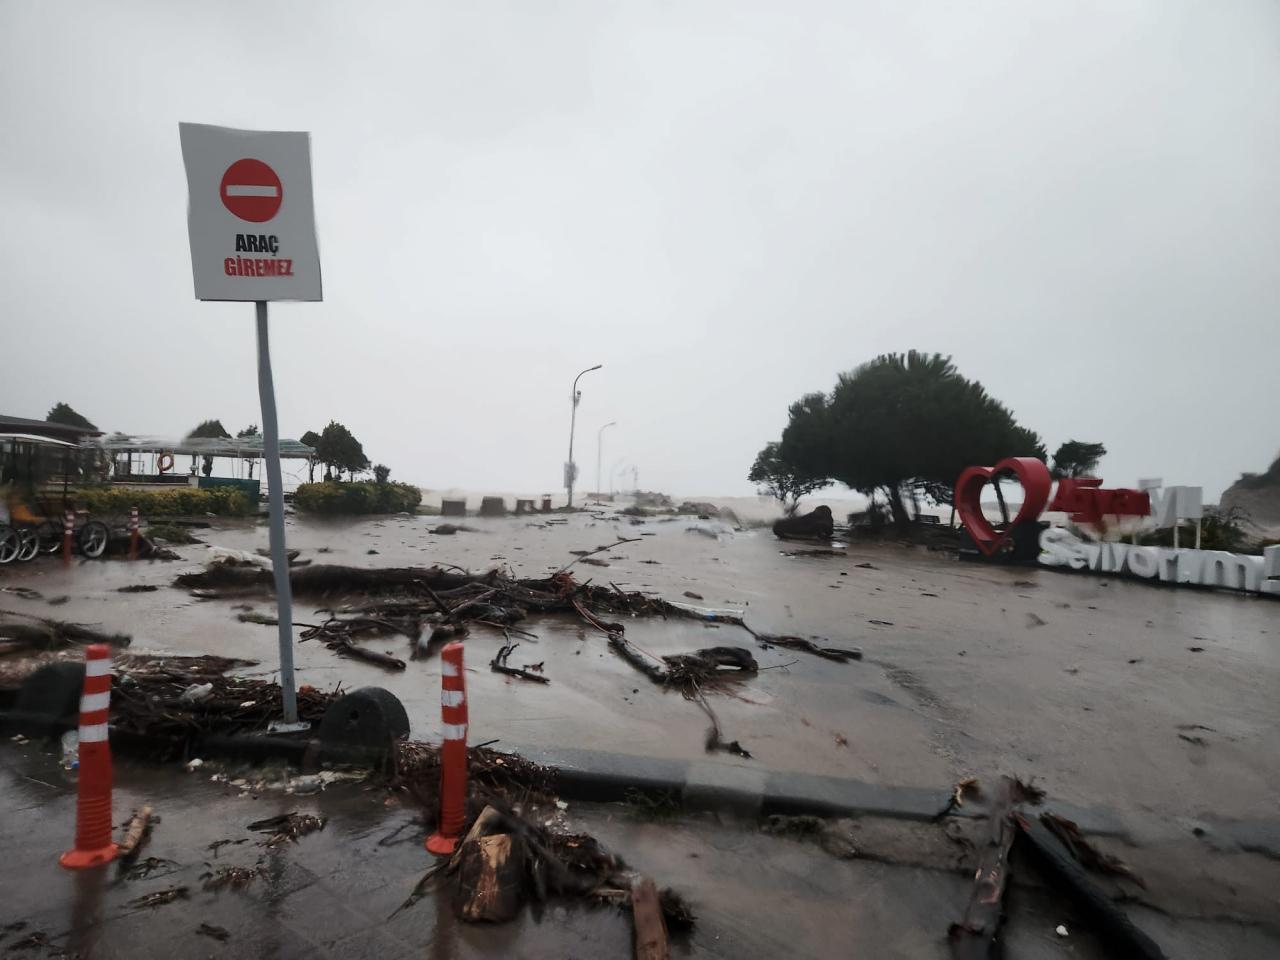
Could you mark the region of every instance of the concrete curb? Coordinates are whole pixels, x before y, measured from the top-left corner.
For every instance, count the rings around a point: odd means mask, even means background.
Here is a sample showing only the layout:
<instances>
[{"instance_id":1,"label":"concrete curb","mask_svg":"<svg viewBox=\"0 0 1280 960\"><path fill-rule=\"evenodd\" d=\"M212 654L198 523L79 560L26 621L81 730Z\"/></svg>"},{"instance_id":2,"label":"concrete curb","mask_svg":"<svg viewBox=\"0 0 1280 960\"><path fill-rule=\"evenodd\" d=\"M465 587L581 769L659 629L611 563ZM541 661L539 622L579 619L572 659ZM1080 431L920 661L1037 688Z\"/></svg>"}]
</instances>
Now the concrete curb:
<instances>
[{"instance_id":1,"label":"concrete curb","mask_svg":"<svg viewBox=\"0 0 1280 960\"><path fill-rule=\"evenodd\" d=\"M930 822L947 803L951 790L874 784L851 779L810 774L764 770L745 762L717 761L709 758L686 761L652 758L572 748L551 748L503 743L503 752L517 753L527 759L557 769L556 788L563 798L592 802L616 802L633 798L636 793L650 797L665 796L691 810L725 811L752 818L766 815L870 816L921 822ZM1052 810L1077 822L1086 834L1127 838L1129 832L1118 815L1101 808L1054 802ZM954 816L977 817L988 813L984 803L973 800L955 812Z\"/></svg>"},{"instance_id":2,"label":"concrete curb","mask_svg":"<svg viewBox=\"0 0 1280 960\"><path fill-rule=\"evenodd\" d=\"M881 785L845 778L761 769L747 761L720 760L709 757L686 761L580 749L520 745L503 742L500 750L555 769L554 788L563 799L602 803L634 801L637 796L671 800L688 811L727 812L747 818L770 816L874 817L930 823L950 798L950 789ZM164 752L182 759L192 756L224 756L259 763L276 758L299 766L322 761L376 764L385 760L385 752L351 745L322 743L314 738L265 735L215 736L176 742L111 729L111 747L123 754L149 760ZM1224 821L1186 820L1188 833L1194 826L1211 846L1280 857L1280 821L1246 820ZM1045 808L1076 822L1084 834L1134 840L1121 815L1107 808L1079 805L1051 799ZM54 739L73 726L66 721L30 713L0 710L0 731ZM975 818L989 815L983 800L971 800L949 816Z\"/></svg>"}]
</instances>

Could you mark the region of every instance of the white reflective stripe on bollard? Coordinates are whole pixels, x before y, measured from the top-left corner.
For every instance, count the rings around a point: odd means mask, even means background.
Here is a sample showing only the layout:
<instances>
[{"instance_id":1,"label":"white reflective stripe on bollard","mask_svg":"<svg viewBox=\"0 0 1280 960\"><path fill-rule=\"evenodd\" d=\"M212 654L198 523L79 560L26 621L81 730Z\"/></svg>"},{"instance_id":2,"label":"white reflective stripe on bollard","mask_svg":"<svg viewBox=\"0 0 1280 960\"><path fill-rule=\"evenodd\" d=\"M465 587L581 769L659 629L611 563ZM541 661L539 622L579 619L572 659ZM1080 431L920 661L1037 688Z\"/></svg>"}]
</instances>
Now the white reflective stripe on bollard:
<instances>
[{"instance_id":1,"label":"white reflective stripe on bollard","mask_svg":"<svg viewBox=\"0 0 1280 960\"><path fill-rule=\"evenodd\" d=\"M465 740L467 733L467 724L444 724L444 739L449 740Z\"/></svg>"},{"instance_id":2,"label":"white reflective stripe on bollard","mask_svg":"<svg viewBox=\"0 0 1280 960\"><path fill-rule=\"evenodd\" d=\"M442 676L459 676L460 673L456 665L449 661L443 659L442 664Z\"/></svg>"},{"instance_id":3,"label":"white reflective stripe on bollard","mask_svg":"<svg viewBox=\"0 0 1280 960\"><path fill-rule=\"evenodd\" d=\"M85 668L87 677L102 676L111 674L111 661L107 659L91 659L86 661Z\"/></svg>"},{"instance_id":4,"label":"white reflective stripe on bollard","mask_svg":"<svg viewBox=\"0 0 1280 960\"><path fill-rule=\"evenodd\" d=\"M100 693L82 695L80 707L81 712L85 713L103 710L109 708L110 695L109 691Z\"/></svg>"},{"instance_id":5,"label":"white reflective stripe on bollard","mask_svg":"<svg viewBox=\"0 0 1280 960\"><path fill-rule=\"evenodd\" d=\"M80 743L105 742L108 740L108 728L106 724L95 724L88 726L81 726L79 730L78 739Z\"/></svg>"},{"instance_id":6,"label":"white reflective stripe on bollard","mask_svg":"<svg viewBox=\"0 0 1280 960\"><path fill-rule=\"evenodd\" d=\"M461 706L465 701L465 695L464 691L441 690L441 702L443 707L454 707Z\"/></svg>"}]
</instances>

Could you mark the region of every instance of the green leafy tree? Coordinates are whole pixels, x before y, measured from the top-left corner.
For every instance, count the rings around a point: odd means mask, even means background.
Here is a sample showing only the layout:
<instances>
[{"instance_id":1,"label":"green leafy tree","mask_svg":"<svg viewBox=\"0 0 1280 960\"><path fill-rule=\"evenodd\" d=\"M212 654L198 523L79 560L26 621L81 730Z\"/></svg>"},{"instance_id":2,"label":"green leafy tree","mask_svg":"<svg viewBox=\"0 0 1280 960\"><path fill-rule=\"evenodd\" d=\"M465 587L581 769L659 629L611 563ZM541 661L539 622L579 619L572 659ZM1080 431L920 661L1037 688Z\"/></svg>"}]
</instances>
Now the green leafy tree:
<instances>
[{"instance_id":1,"label":"green leafy tree","mask_svg":"<svg viewBox=\"0 0 1280 960\"><path fill-rule=\"evenodd\" d=\"M321 433L317 449L317 458L329 468L334 469L340 478L343 471L353 475L368 469L370 465L361 445L345 426L335 421L331 421Z\"/></svg>"},{"instance_id":2,"label":"green leafy tree","mask_svg":"<svg viewBox=\"0 0 1280 960\"><path fill-rule=\"evenodd\" d=\"M316 450L320 444L320 435L313 431L309 430L302 435L300 442ZM314 473L317 460L317 454L313 453L308 459L309 483L314 483Z\"/></svg>"},{"instance_id":3,"label":"green leafy tree","mask_svg":"<svg viewBox=\"0 0 1280 960\"><path fill-rule=\"evenodd\" d=\"M57 402L46 415L46 422L66 425L91 430L98 430L95 425L65 402Z\"/></svg>"},{"instance_id":4,"label":"green leafy tree","mask_svg":"<svg viewBox=\"0 0 1280 960\"><path fill-rule=\"evenodd\" d=\"M389 467L384 464L378 464L373 467L373 471L376 484L384 485L389 481L389 476L391 471Z\"/></svg>"},{"instance_id":5,"label":"green leafy tree","mask_svg":"<svg viewBox=\"0 0 1280 960\"><path fill-rule=\"evenodd\" d=\"M906 527L912 518L906 504L923 492L939 502L951 502L954 481L965 466L992 463L1009 456L1046 456L1038 435L1016 423L1012 413L987 393L980 383L962 377L949 358L912 351L906 354L887 354L840 376L831 395L811 394L792 405L790 421L782 437L782 455L809 476L829 476L868 496L882 491L897 526Z\"/></svg>"},{"instance_id":6,"label":"green leafy tree","mask_svg":"<svg viewBox=\"0 0 1280 960\"><path fill-rule=\"evenodd\" d=\"M783 456L781 442L769 442L758 454L748 476L748 480L761 486L762 491L776 498L788 514L794 513L801 497L830 484L830 480L824 477L810 477Z\"/></svg>"},{"instance_id":7,"label":"green leafy tree","mask_svg":"<svg viewBox=\"0 0 1280 960\"><path fill-rule=\"evenodd\" d=\"M1092 476L1100 461L1106 454L1106 447L1101 443L1092 443L1070 440L1060 445L1054 454L1051 469L1052 476L1057 479Z\"/></svg>"}]
</instances>

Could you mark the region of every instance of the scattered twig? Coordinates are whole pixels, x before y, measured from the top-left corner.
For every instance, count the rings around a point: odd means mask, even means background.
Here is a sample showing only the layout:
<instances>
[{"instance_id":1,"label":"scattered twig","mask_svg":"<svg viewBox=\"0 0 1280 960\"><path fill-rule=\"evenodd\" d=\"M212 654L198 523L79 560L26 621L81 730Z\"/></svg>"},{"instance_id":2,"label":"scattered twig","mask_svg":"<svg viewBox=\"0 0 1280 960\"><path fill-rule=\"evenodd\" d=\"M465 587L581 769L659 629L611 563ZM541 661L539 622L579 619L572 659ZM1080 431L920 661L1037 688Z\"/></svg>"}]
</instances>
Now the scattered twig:
<instances>
[{"instance_id":1,"label":"scattered twig","mask_svg":"<svg viewBox=\"0 0 1280 960\"><path fill-rule=\"evenodd\" d=\"M189 888L185 886L178 886L143 896L129 902L127 905L135 909L152 908L168 904L180 899L189 899Z\"/></svg>"},{"instance_id":2,"label":"scattered twig","mask_svg":"<svg viewBox=\"0 0 1280 960\"><path fill-rule=\"evenodd\" d=\"M224 942L230 939L231 933L225 928L203 922L196 928L196 933L210 937L221 942Z\"/></svg>"},{"instance_id":3,"label":"scattered twig","mask_svg":"<svg viewBox=\"0 0 1280 960\"><path fill-rule=\"evenodd\" d=\"M575 564L587 558L599 553L605 552L623 544L633 542L641 542L641 538L622 538L611 544L597 548L593 550L584 552L571 561L554 572L553 577L566 572Z\"/></svg>"},{"instance_id":4,"label":"scattered twig","mask_svg":"<svg viewBox=\"0 0 1280 960\"><path fill-rule=\"evenodd\" d=\"M549 684L550 678L524 670L512 667L507 664L508 658L520 644L513 644L508 641L499 650L490 664L491 671L538 683Z\"/></svg>"}]
</instances>

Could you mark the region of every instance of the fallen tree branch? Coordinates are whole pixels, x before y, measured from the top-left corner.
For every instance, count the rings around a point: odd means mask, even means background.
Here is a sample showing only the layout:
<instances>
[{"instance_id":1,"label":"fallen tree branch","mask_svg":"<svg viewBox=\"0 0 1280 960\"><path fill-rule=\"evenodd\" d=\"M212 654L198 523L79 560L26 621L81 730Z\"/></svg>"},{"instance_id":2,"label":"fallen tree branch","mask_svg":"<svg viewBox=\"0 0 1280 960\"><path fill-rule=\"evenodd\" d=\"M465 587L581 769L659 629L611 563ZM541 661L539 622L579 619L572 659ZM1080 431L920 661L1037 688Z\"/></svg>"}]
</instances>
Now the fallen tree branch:
<instances>
[{"instance_id":1,"label":"fallen tree branch","mask_svg":"<svg viewBox=\"0 0 1280 960\"><path fill-rule=\"evenodd\" d=\"M553 575L553 577L566 572L575 564L583 560L596 554L608 551L626 543L637 542L641 542L643 538L622 538L614 543L584 552L573 560L558 569Z\"/></svg>"},{"instance_id":2,"label":"fallen tree branch","mask_svg":"<svg viewBox=\"0 0 1280 960\"><path fill-rule=\"evenodd\" d=\"M1108 896L1089 880L1080 866L1052 832L1040 821L1019 814L1015 816L1020 848L1024 846L1053 879L1062 885L1081 910L1095 923L1098 937L1115 949L1115 955L1138 960L1166 960L1166 955L1156 942L1133 924Z\"/></svg>"},{"instance_id":3,"label":"fallen tree branch","mask_svg":"<svg viewBox=\"0 0 1280 960\"><path fill-rule=\"evenodd\" d=\"M1008 854L1015 835L1014 808L1021 795L1016 781L1006 777L1002 782L992 807L988 839L981 855L968 905L961 921L950 925L948 936L953 960L986 960L990 957L1003 919L1003 897L1007 881L1007 866Z\"/></svg>"},{"instance_id":4,"label":"fallen tree branch","mask_svg":"<svg viewBox=\"0 0 1280 960\"><path fill-rule=\"evenodd\" d=\"M543 684L549 684L549 678L521 669L510 667L507 663L509 657L519 645L508 642L500 648L496 656L490 663L491 671L525 680Z\"/></svg>"}]
</instances>

